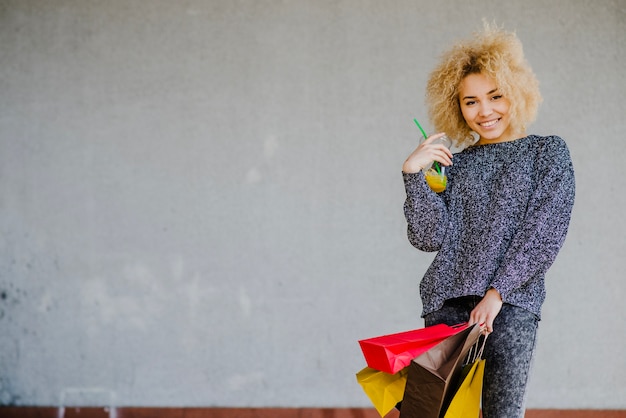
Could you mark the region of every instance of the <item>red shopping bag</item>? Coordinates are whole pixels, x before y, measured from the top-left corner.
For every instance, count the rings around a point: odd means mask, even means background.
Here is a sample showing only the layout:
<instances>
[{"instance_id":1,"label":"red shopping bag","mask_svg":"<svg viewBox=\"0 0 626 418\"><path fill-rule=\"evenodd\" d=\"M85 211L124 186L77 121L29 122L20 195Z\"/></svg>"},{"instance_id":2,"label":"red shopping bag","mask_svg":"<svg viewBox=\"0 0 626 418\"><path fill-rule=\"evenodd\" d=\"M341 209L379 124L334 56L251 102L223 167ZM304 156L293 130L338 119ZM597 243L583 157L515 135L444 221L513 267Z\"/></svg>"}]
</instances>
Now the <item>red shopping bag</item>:
<instances>
[{"instance_id":1,"label":"red shopping bag","mask_svg":"<svg viewBox=\"0 0 626 418\"><path fill-rule=\"evenodd\" d=\"M453 326L449 326L444 324L439 324L434 326L361 340L359 342L362 351L369 367L387 373L394 374L398 372L409 365L414 358L427 351L445 339L462 331L467 328L467 324L461 324Z\"/></svg>"}]
</instances>

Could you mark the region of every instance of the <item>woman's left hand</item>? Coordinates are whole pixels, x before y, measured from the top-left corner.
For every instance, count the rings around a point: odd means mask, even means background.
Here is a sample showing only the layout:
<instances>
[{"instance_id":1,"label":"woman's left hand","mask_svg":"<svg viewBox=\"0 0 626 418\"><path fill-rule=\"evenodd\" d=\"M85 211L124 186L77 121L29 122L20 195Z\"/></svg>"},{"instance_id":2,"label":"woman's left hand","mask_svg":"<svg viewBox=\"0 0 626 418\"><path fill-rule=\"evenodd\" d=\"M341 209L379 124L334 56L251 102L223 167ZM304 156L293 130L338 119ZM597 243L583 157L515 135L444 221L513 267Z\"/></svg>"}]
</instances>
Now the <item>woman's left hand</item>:
<instances>
[{"instance_id":1,"label":"woman's left hand","mask_svg":"<svg viewBox=\"0 0 626 418\"><path fill-rule=\"evenodd\" d=\"M470 315L469 326L473 325L477 323L485 326L485 333L488 334L493 331L493 323L496 317L499 313L503 304L501 296L495 288L490 288L482 299L471 312Z\"/></svg>"}]
</instances>

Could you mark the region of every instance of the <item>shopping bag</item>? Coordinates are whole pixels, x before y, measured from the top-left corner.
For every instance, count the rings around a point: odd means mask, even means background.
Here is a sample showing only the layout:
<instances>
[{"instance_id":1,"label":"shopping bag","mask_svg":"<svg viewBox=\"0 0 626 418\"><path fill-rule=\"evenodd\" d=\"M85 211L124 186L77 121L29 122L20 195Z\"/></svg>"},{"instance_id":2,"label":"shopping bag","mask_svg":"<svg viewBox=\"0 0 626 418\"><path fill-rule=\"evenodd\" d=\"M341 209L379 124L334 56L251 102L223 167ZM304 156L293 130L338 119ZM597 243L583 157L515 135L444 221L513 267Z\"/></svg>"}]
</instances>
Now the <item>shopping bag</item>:
<instances>
[{"instance_id":1,"label":"shopping bag","mask_svg":"<svg viewBox=\"0 0 626 418\"><path fill-rule=\"evenodd\" d=\"M357 373L356 377L358 382L382 418L387 414L402 400L406 383L408 370L406 368L395 374L390 374L367 367Z\"/></svg>"},{"instance_id":2,"label":"shopping bag","mask_svg":"<svg viewBox=\"0 0 626 418\"><path fill-rule=\"evenodd\" d=\"M464 418L471 417L478 418L480 413L480 408L485 362L482 356L487 338L486 334L481 343L477 342L470 350L467 361L463 368L457 384L458 387L451 391L453 394L446 411L444 418Z\"/></svg>"},{"instance_id":3,"label":"shopping bag","mask_svg":"<svg viewBox=\"0 0 626 418\"><path fill-rule=\"evenodd\" d=\"M434 325L434 326L361 340L358 342L369 367L381 371L391 374L394 374L408 366L414 358L433 347L445 339L462 331L467 329L467 324L461 324L453 326L449 326L444 324Z\"/></svg>"},{"instance_id":4,"label":"shopping bag","mask_svg":"<svg viewBox=\"0 0 626 418\"><path fill-rule=\"evenodd\" d=\"M444 418L479 418L485 362L484 358L467 365L469 369L460 386L453 396L444 416Z\"/></svg>"},{"instance_id":5,"label":"shopping bag","mask_svg":"<svg viewBox=\"0 0 626 418\"><path fill-rule=\"evenodd\" d=\"M455 385L462 371L463 364L472 346L476 344L482 332L481 327L477 324L447 338L413 360L408 367L407 381L401 407L400 418L438 418L443 415L454 393Z\"/></svg>"}]
</instances>

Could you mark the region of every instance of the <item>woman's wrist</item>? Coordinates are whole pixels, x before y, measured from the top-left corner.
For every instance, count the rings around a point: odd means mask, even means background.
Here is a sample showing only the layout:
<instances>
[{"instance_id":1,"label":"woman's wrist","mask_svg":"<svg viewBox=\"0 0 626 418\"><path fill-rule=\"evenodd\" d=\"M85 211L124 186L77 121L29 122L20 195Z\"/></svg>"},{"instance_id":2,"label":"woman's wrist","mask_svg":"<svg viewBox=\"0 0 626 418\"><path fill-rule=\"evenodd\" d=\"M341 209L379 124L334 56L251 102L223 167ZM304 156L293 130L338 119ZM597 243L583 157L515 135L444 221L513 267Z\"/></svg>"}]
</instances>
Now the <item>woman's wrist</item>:
<instances>
[{"instance_id":1,"label":"woman's wrist","mask_svg":"<svg viewBox=\"0 0 626 418\"><path fill-rule=\"evenodd\" d=\"M487 291L487 292L485 293L490 294L495 297L499 300L502 301L502 298L500 293L496 288L492 287L490 287Z\"/></svg>"},{"instance_id":2,"label":"woman's wrist","mask_svg":"<svg viewBox=\"0 0 626 418\"><path fill-rule=\"evenodd\" d=\"M408 173L416 173L422 170L424 168L418 165L414 164L413 164L408 160L404 162L402 169L403 172Z\"/></svg>"}]
</instances>

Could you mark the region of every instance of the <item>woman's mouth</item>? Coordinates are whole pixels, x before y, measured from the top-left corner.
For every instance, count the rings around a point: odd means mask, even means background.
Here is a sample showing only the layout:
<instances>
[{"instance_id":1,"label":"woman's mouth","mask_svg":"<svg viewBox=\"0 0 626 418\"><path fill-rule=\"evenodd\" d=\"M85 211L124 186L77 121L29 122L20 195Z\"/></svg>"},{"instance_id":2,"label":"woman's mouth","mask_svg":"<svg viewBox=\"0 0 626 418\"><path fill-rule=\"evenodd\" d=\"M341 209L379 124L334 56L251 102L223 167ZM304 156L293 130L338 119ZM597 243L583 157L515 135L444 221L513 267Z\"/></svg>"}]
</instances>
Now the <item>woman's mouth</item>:
<instances>
[{"instance_id":1,"label":"woman's mouth","mask_svg":"<svg viewBox=\"0 0 626 418\"><path fill-rule=\"evenodd\" d=\"M479 123L478 124L478 125L484 128L489 128L493 126L498 123L500 119L496 119L488 121Z\"/></svg>"}]
</instances>

